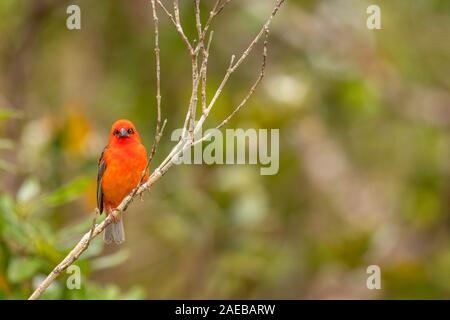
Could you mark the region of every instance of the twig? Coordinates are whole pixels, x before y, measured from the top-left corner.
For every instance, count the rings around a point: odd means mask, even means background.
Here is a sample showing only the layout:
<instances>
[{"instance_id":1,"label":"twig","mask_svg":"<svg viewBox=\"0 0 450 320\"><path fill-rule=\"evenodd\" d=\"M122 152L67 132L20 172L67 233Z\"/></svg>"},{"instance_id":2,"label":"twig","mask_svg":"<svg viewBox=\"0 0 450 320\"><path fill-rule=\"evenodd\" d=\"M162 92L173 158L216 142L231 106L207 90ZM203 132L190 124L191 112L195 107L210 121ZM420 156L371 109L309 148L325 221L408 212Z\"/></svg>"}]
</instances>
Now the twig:
<instances>
[{"instance_id":1,"label":"twig","mask_svg":"<svg viewBox=\"0 0 450 320\"><path fill-rule=\"evenodd\" d=\"M268 27L265 27L264 31L265 37L263 48L263 57L259 76L255 82L250 89L246 96L230 115L219 124L215 129L219 129L225 125L226 125L229 120L243 107L254 92L259 84L263 78L265 74L266 61L267 57L267 51L268 37L269 31Z\"/></svg>"},{"instance_id":2,"label":"twig","mask_svg":"<svg viewBox=\"0 0 450 320\"><path fill-rule=\"evenodd\" d=\"M234 64L235 55L232 56L230 64L224 77L217 90L205 111L202 115L197 123L195 131L196 132L201 128L208 115L222 91L230 76L240 65L246 58L252 50L262 36L268 30L271 23L274 17L278 11L280 7L284 2L284 0L277 0L273 10L271 14L266 22L263 26L260 31L247 48L242 54L238 60Z\"/></svg>"},{"instance_id":3,"label":"twig","mask_svg":"<svg viewBox=\"0 0 450 320\"><path fill-rule=\"evenodd\" d=\"M169 11L160 0L157 0L157 2L161 7L166 14L170 19L175 26L175 27L177 31L181 37L186 47L192 56L194 53L194 51L191 44L189 40L185 34L180 22L179 11L178 1L174 0L174 14L171 14Z\"/></svg>"},{"instance_id":4,"label":"twig","mask_svg":"<svg viewBox=\"0 0 450 320\"><path fill-rule=\"evenodd\" d=\"M159 20L156 11L155 1L151 0L152 11L152 15L154 23L155 43L155 47L156 73L156 83L157 91L156 95L157 105L157 120L155 138L156 143L156 137L160 136L161 130L162 132L161 125L161 101L160 78L160 59L159 36Z\"/></svg>"},{"instance_id":5,"label":"twig","mask_svg":"<svg viewBox=\"0 0 450 320\"><path fill-rule=\"evenodd\" d=\"M152 15L154 23L155 45L155 50L156 72L156 89L157 115L157 119L154 140L147 162L146 166L141 175L139 182L137 186L134 190L132 196L133 197L138 189L141 185L145 176L149 170L149 168L155 154L167 122L166 118L161 128L161 101L160 78L160 58L159 35L159 19L156 12L155 0L151 0L152 11Z\"/></svg>"},{"instance_id":6,"label":"twig","mask_svg":"<svg viewBox=\"0 0 450 320\"><path fill-rule=\"evenodd\" d=\"M250 89L247 94L238 106L234 109L232 113L227 116L220 124L215 127L215 129L219 129L226 125L233 116L245 105L256 89L265 75L265 71L267 56L267 50L269 30L267 27L264 32L265 38L263 48L262 61L260 69L260 73L259 76ZM200 143L207 140L211 137L212 133L209 133L204 136L196 141L193 145Z\"/></svg>"},{"instance_id":7,"label":"twig","mask_svg":"<svg viewBox=\"0 0 450 320\"><path fill-rule=\"evenodd\" d=\"M224 8L231 0L227 0L222 3L222 1L221 0L217 0L213 8L210 12L209 16L203 30L200 38L204 40L206 33L207 33L212 22L215 17L221 13ZM196 50L199 50L199 46L197 46Z\"/></svg>"},{"instance_id":8,"label":"twig","mask_svg":"<svg viewBox=\"0 0 450 320\"><path fill-rule=\"evenodd\" d=\"M209 37L208 43L206 49L203 50L202 64L200 72L201 79L201 83L202 111L202 115L206 110L207 99L206 94L207 70L207 67L209 55L210 46L212 41L213 33L214 35L213 31L211 31Z\"/></svg>"}]
</instances>

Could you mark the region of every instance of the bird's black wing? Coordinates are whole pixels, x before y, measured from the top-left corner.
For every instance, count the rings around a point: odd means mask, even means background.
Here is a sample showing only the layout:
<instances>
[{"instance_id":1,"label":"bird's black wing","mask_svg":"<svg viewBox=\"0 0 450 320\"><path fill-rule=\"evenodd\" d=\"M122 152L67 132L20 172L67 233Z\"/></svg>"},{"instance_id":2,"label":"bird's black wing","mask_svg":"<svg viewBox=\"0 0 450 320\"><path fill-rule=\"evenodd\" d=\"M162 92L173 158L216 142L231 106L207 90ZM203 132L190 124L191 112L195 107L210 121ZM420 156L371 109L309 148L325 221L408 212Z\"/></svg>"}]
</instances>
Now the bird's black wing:
<instances>
[{"instance_id":1,"label":"bird's black wing","mask_svg":"<svg viewBox=\"0 0 450 320\"><path fill-rule=\"evenodd\" d=\"M97 187L97 208L99 209L100 213L101 215L103 211L103 201L102 182L103 174L104 174L106 167L106 163L103 157L106 147L105 148L102 152L98 160L98 166Z\"/></svg>"}]
</instances>

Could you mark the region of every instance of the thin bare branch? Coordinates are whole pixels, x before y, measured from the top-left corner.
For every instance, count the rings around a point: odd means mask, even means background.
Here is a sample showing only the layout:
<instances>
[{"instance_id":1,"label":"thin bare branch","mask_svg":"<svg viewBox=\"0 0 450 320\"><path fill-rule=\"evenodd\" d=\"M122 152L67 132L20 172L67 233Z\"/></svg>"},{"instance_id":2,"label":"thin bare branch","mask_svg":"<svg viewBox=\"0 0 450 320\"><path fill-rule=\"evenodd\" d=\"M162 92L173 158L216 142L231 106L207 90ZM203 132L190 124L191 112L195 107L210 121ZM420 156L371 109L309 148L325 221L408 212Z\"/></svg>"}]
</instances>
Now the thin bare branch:
<instances>
[{"instance_id":1,"label":"thin bare branch","mask_svg":"<svg viewBox=\"0 0 450 320\"><path fill-rule=\"evenodd\" d=\"M185 34L180 21L179 7L178 0L174 0L173 3L174 9L174 13L176 25L176 28L187 48L191 54L192 56L194 53L194 51L190 42Z\"/></svg>"},{"instance_id":2,"label":"thin bare branch","mask_svg":"<svg viewBox=\"0 0 450 320\"><path fill-rule=\"evenodd\" d=\"M203 32L202 31L201 19L200 12L200 0L195 0L195 11L196 25L198 36L198 46L202 45L202 40L201 36Z\"/></svg>"},{"instance_id":3,"label":"thin bare branch","mask_svg":"<svg viewBox=\"0 0 450 320\"><path fill-rule=\"evenodd\" d=\"M174 14L170 13L170 12L160 0L157 0L158 5L160 6L172 22L183 41L184 44L191 54L191 55L195 53L189 40L185 34L181 25L179 16L178 1L174 0Z\"/></svg>"},{"instance_id":4,"label":"thin bare branch","mask_svg":"<svg viewBox=\"0 0 450 320\"><path fill-rule=\"evenodd\" d=\"M190 103L190 110L189 133L190 138L193 142L194 138L194 129L195 125L196 113L198 98L199 75L197 61L198 60L196 55L192 64L192 68L193 88Z\"/></svg>"},{"instance_id":5,"label":"thin bare branch","mask_svg":"<svg viewBox=\"0 0 450 320\"><path fill-rule=\"evenodd\" d=\"M226 125L235 114L246 104L250 97L251 97L262 80L265 74L266 63L267 57L267 52L268 40L269 30L267 27L264 31L265 38L263 48L262 60L259 77L256 80L244 98L240 103L233 111L233 112L226 117L215 129L219 129ZM212 133L210 133L195 141L193 145L200 143L207 140L211 137Z\"/></svg>"},{"instance_id":6,"label":"thin bare branch","mask_svg":"<svg viewBox=\"0 0 450 320\"><path fill-rule=\"evenodd\" d=\"M167 123L167 119L165 119L162 126L160 131L155 136L151 151L149 155L145 169L142 171L140 179L137 185L134 189L131 194L131 197L134 198L139 188L142 184L144 180L145 177L149 171L151 162L152 162L161 138L163 134L165 127Z\"/></svg>"},{"instance_id":7,"label":"thin bare branch","mask_svg":"<svg viewBox=\"0 0 450 320\"><path fill-rule=\"evenodd\" d=\"M156 84L157 90L156 94L157 106L157 120L155 138L158 136L161 130L161 100L160 77L160 59L159 36L159 21L156 10L155 0L151 0L152 12L153 19L154 23L155 43L155 47L156 73Z\"/></svg>"},{"instance_id":8,"label":"thin bare branch","mask_svg":"<svg viewBox=\"0 0 450 320\"><path fill-rule=\"evenodd\" d=\"M222 0L217 0L213 8L210 12L209 16L206 22L203 30L201 34L200 39L204 39L214 18L221 13L224 8L231 0L225 0L223 3ZM200 49L197 45L196 51Z\"/></svg>"},{"instance_id":9,"label":"thin bare branch","mask_svg":"<svg viewBox=\"0 0 450 320\"><path fill-rule=\"evenodd\" d=\"M245 97L241 102L227 118L222 121L216 128L219 129L228 123L229 120L245 105L256 89L265 75L265 71L267 56L267 50L268 38L269 30L267 26L264 31L265 37L263 51L263 55L261 67L259 76L252 86L249 91Z\"/></svg>"},{"instance_id":10,"label":"thin bare branch","mask_svg":"<svg viewBox=\"0 0 450 320\"><path fill-rule=\"evenodd\" d=\"M207 111L206 110L207 99L206 94L207 70L207 67L209 55L210 46L212 41L212 38L214 33L215 32L211 31L209 37L208 43L206 48L203 52L202 59L202 64L200 72L201 80L201 90L202 104L201 102L202 108L202 114Z\"/></svg>"},{"instance_id":11,"label":"thin bare branch","mask_svg":"<svg viewBox=\"0 0 450 320\"><path fill-rule=\"evenodd\" d=\"M167 123L167 119L165 119L163 124L161 128L161 104L160 81L160 59L159 36L159 21L156 10L155 1L151 0L153 21L154 21L155 45L156 74L156 85L157 115L157 119L154 140L147 162L146 166L142 173L138 184L136 188L132 192L131 196L134 197L138 189L142 184L146 175L149 170L151 163L155 154L160 141L163 134L164 129Z\"/></svg>"},{"instance_id":12,"label":"thin bare branch","mask_svg":"<svg viewBox=\"0 0 450 320\"><path fill-rule=\"evenodd\" d=\"M265 30L268 30L271 23L274 17L278 11L280 7L284 2L284 0L277 0L273 10L269 17L259 32L247 48L242 54L238 60L234 64L234 54L232 57L232 62L228 68L226 73L223 79L215 93L206 110L202 115L197 123L195 131L197 132L202 126L208 115L222 91L230 76L240 65L246 58L253 49L260 39L265 32Z\"/></svg>"}]
</instances>

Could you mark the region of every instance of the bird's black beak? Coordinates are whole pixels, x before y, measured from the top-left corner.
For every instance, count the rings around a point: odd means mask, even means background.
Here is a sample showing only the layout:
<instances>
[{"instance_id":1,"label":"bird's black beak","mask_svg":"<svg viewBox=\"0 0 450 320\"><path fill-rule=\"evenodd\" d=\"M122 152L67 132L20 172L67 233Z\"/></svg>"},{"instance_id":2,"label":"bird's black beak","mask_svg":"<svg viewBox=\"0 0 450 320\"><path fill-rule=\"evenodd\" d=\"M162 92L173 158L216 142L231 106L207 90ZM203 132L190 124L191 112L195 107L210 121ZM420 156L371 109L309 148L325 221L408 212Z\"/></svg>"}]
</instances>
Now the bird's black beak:
<instances>
[{"instance_id":1,"label":"bird's black beak","mask_svg":"<svg viewBox=\"0 0 450 320\"><path fill-rule=\"evenodd\" d=\"M126 137L128 137L128 133L126 129L125 128L121 128L118 135L119 138Z\"/></svg>"}]
</instances>

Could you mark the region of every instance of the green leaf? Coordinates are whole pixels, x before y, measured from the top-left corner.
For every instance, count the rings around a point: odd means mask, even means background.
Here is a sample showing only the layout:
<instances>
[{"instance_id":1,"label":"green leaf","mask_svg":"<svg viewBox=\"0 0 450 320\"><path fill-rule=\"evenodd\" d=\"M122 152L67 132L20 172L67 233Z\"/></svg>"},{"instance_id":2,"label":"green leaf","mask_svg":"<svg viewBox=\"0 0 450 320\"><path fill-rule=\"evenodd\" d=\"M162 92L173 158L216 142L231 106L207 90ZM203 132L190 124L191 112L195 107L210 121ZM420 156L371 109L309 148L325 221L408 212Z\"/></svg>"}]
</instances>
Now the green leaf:
<instances>
[{"instance_id":1,"label":"green leaf","mask_svg":"<svg viewBox=\"0 0 450 320\"><path fill-rule=\"evenodd\" d=\"M57 206L74 200L80 196L87 188L89 184L91 179L87 177L82 177L76 179L70 183L64 186L48 195L44 197L43 201L45 206Z\"/></svg>"},{"instance_id":2,"label":"green leaf","mask_svg":"<svg viewBox=\"0 0 450 320\"><path fill-rule=\"evenodd\" d=\"M0 200L0 233L1 237L17 243L26 248L28 248L32 245L28 236L28 234L25 230L25 225L19 221L15 211L15 205L12 198L4 195Z\"/></svg>"},{"instance_id":3,"label":"green leaf","mask_svg":"<svg viewBox=\"0 0 450 320\"><path fill-rule=\"evenodd\" d=\"M19 223L14 222L16 223L5 224L2 229L4 230L2 230L4 237L12 241L16 242L22 246L29 249L32 248L33 245L29 237L29 236Z\"/></svg>"},{"instance_id":4,"label":"green leaf","mask_svg":"<svg viewBox=\"0 0 450 320\"><path fill-rule=\"evenodd\" d=\"M15 206L16 206L15 202L13 198L10 194L6 193L4 193L0 195L0 220L3 219L8 222L16 219L15 213Z\"/></svg>"},{"instance_id":5,"label":"green leaf","mask_svg":"<svg viewBox=\"0 0 450 320\"><path fill-rule=\"evenodd\" d=\"M32 277L38 270L42 265L42 261L37 258L13 258L8 267L7 274L8 279L14 283L18 283L28 279Z\"/></svg>"}]
</instances>

